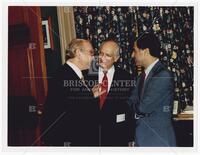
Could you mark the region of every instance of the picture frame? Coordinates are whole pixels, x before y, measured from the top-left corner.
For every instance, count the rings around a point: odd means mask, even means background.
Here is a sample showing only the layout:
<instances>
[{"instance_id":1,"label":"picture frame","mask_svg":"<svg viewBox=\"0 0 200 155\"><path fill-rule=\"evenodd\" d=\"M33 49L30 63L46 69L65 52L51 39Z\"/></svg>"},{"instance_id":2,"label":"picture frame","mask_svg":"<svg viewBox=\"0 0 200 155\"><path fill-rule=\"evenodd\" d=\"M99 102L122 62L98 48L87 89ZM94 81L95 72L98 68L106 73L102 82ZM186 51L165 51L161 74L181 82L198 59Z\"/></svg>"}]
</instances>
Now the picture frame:
<instances>
[{"instance_id":1,"label":"picture frame","mask_svg":"<svg viewBox=\"0 0 200 155\"><path fill-rule=\"evenodd\" d=\"M42 27L43 35L44 49L52 49L53 51L54 47L53 39L52 30L51 21L51 17L47 17L49 18L45 20L42 20Z\"/></svg>"}]
</instances>

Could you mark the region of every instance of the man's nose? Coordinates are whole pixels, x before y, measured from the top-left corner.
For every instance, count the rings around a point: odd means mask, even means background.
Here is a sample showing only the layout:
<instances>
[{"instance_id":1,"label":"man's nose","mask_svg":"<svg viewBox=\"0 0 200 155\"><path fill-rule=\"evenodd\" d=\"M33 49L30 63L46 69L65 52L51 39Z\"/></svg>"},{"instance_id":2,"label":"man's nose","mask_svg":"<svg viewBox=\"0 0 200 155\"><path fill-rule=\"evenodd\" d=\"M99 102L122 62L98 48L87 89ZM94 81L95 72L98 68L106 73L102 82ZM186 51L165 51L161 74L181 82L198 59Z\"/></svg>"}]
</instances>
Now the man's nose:
<instances>
[{"instance_id":1,"label":"man's nose","mask_svg":"<svg viewBox=\"0 0 200 155\"><path fill-rule=\"evenodd\" d=\"M103 55L99 55L98 58L98 59L102 61L104 58L104 56Z\"/></svg>"}]
</instances>

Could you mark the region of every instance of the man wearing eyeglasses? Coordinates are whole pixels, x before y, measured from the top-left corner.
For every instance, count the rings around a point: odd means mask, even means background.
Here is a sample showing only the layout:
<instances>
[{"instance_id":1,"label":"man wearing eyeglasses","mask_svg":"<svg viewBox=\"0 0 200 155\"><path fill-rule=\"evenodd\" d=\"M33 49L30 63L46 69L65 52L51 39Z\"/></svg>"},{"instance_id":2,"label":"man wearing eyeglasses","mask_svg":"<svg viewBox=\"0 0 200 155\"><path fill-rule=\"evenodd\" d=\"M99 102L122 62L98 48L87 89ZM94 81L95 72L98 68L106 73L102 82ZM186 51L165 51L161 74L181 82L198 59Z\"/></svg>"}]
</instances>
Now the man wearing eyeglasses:
<instances>
[{"instance_id":1,"label":"man wearing eyeglasses","mask_svg":"<svg viewBox=\"0 0 200 155\"><path fill-rule=\"evenodd\" d=\"M44 145L57 146L94 146L98 145L98 104L95 103L96 98L106 92L102 91L100 93L99 85L97 85L91 90L86 84L83 76L82 71L89 68L92 60L94 57L92 44L88 40L80 39L73 39L69 45L66 57L67 61L58 71L49 84L49 90L47 100L45 105L44 118L43 117L44 123L42 137Z\"/></svg>"}]
</instances>

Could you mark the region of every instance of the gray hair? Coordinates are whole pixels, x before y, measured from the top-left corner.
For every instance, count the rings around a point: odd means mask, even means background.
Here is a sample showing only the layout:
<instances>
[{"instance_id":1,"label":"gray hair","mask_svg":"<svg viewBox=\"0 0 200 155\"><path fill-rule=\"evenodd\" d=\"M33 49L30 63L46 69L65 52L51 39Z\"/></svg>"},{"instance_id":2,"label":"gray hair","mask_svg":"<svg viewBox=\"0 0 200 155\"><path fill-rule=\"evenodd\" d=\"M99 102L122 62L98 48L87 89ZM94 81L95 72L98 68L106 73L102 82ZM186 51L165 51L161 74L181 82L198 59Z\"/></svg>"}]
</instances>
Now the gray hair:
<instances>
[{"instance_id":1,"label":"gray hair","mask_svg":"<svg viewBox=\"0 0 200 155\"><path fill-rule=\"evenodd\" d=\"M69 58L74 58L76 54L76 50L78 49L83 50L83 46L84 42L90 42L88 40L82 39L73 39L69 44L67 49L66 50L66 60L71 59Z\"/></svg>"}]
</instances>

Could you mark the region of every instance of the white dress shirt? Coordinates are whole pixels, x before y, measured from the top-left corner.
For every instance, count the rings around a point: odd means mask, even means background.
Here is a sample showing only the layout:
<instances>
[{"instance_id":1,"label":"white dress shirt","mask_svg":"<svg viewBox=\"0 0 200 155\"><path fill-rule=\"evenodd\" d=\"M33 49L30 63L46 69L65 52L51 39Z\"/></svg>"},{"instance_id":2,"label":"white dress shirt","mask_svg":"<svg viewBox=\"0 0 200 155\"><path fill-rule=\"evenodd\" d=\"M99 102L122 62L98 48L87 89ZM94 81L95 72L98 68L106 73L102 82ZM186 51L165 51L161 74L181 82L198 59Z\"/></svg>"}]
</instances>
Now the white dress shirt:
<instances>
[{"instance_id":1,"label":"white dress shirt","mask_svg":"<svg viewBox=\"0 0 200 155\"><path fill-rule=\"evenodd\" d=\"M156 60L150 65L145 69L145 75L146 73L145 80L146 80L148 76L148 75L152 69L159 60L158 58L157 60Z\"/></svg>"},{"instance_id":2,"label":"white dress shirt","mask_svg":"<svg viewBox=\"0 0 200 155\"><path fill-rule=\"evenodd\" d=\"M83 77L81 70L74 64L69 61L65 62L71 67L81 80L82 76Z\"/></svg>"},{"instance_id":3,"label":"white dress shirt","mask_svg":"<svg viewBox=\"0 0 200 155\"><path fill-rule=\"evenodd\" d=\"M113 79L114 74L115 70L115 69L113 65L108 71L106 75L107 75L108 81L108 92L109 92ZM99 83L103 83L102 82L104 76L103 69L100 67L99 67L98 80Z\"/></svg>"}]
</instances>

